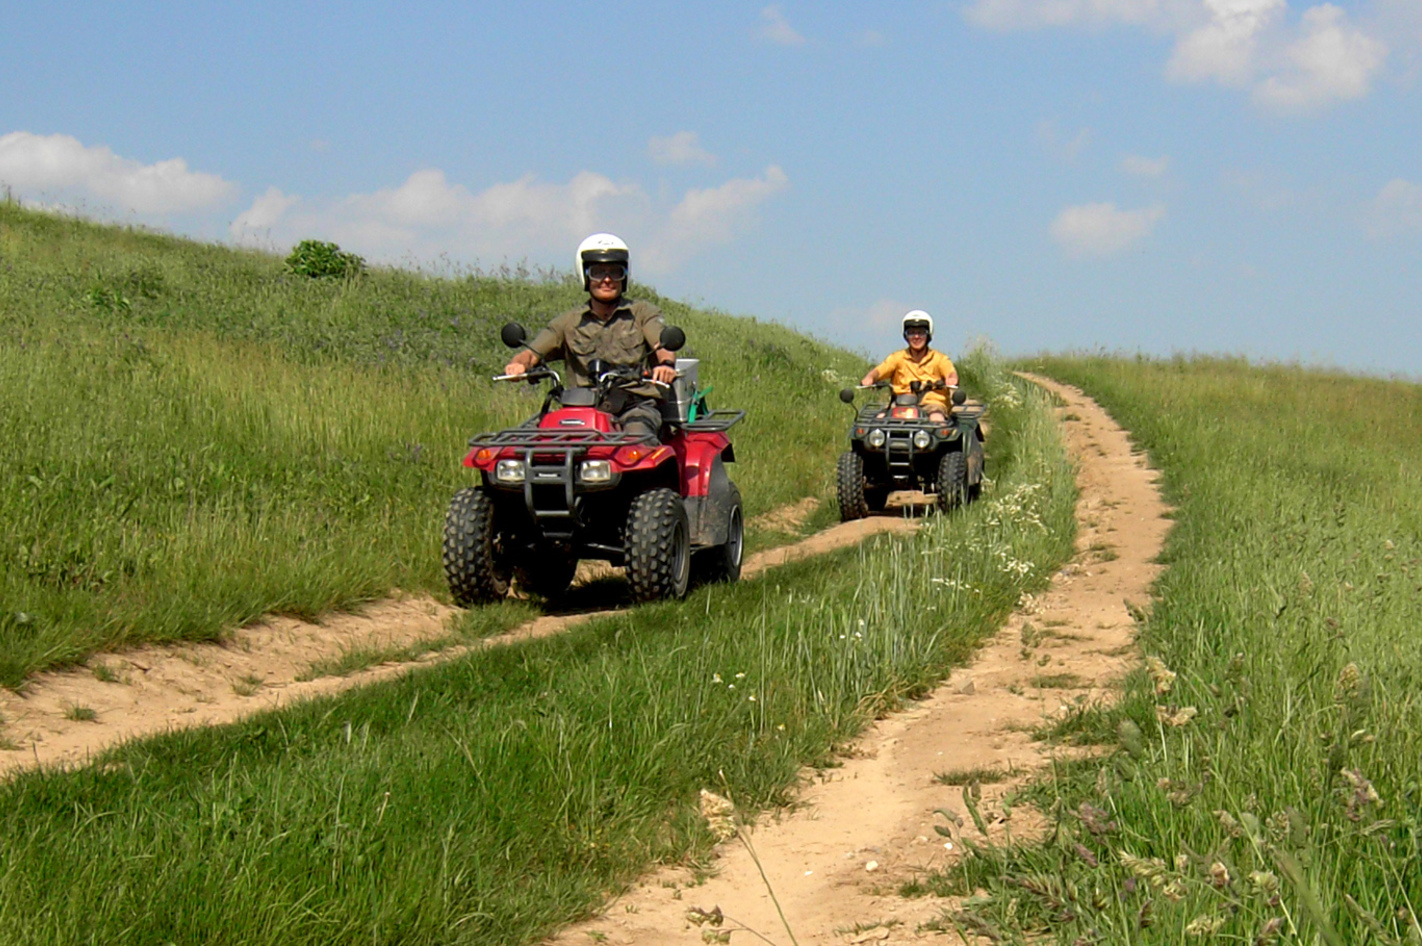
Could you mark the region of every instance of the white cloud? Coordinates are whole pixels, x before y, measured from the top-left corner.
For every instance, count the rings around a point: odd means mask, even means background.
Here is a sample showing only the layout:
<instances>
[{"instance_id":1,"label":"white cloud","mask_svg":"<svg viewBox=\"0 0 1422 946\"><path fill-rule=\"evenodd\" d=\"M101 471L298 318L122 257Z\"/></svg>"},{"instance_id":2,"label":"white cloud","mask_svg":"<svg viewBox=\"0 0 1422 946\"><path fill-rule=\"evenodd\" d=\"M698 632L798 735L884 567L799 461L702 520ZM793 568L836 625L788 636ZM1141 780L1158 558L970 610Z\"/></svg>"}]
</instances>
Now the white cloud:
<instances>
[{"instance_id":1,"label":"white cloud","mask_svg":"<svg viewBox=\"0 0 1422 946\"><path fill-rule=\"evenodd\" d=\"M1372 79L1382 66L1388 50L1384 43L1368 36L1350 24L1344 11L1330 4L1324 4L1305 11L1302 24L1302 36L1284 49L1278 73L1267 78L1254 91L1255 99L1264 104L1286 110L1303 110L1334 102L1362 98L1369 91Z\"/></svg>"},{"instance_id":2,"label":"white cloud","mask_svg":"<svg viewBox=\"0 0 1422 946\"><path fill-rule=\"evenodd\" d=\"M224 204L235 197L238 187L217 175L190 170L181 157L146 165L117 155L106 146L86 146L73 137L60 134L45 136L19 131L0 136L0 181L22 196L43 194L56 195L66 200L94 199L115 205L120 210L155 216L195 211Z\"/></svg>"},{"instance_id":3,"label":"white cloud","mask_svg":"<svg viewBox=\"0 0 1422 946\"><path fill-rule=\"evenodd\" d=\"M1166 70L1167 77L1180 81L1203 81L1212 79L1228 86L1244 86L1254 78L1259 34L1284 15L1287 5L1285 0L1204 0L1204 7L1210 16L1207 22L1180 35Z\"/></svg>"},{"instance_id":4,"label":"white cloud","mask_svg":"<svg viewBox=\"0 0 1422 946\"><path fill-rule=\"evenodd\" d=\"M300 202L299 198L286 195L277 188L272 187L255 200L253 204L233 221L228 230L236 242L250 244L265 244L274 227L278 224L287 211Z\"/></svg>"},{"instance_id":5,"label":"white cloud","mask_svg":"<svg viewBox=\"0 0 1422 946\"><path fill-rule=\"evenodd\" d=\"M890 329L900 329L904 314L913 308L893 299L885 298L877 301L870 306L867 312L863 314L863 320L869 328L877 330ZM897 342L900 333L896 333L893 342Z\"/></svg>"},{"instance_id":6,"label":"white cloud","mask_svg":"<svg viewBox=\"0 0 1422 946\"><path fill-rule=\"evenodd\" d=\"M754 224L757 208L789 184L782 169L771 165L759 179L733 179L715 188L689 191L675 207L659 208L637 184L619 183L591 171L582 171L564 184L544 182L530 175L476 192L452 182L438 169L419 170L398 186L326 202L308 201L271 188L235 219L228 230L235 241L289 245L306 238L330 240L376 261L457 259L471 262L525 259L562 266L579 239L594 231L611 229L633 244L639 272L652 275L667 271L708 248L730 240Z\"/></svg>"},{"instance_id":7,"label":"white cloud","mask_svg":"<svg viewBox=\"0 0 1422 946\"><path fill-rule=\"evenodd\" d=\"M1100 26L1115 24L1149 25L1168 15L1170 9L1180 6L1178 0L975 0L965 10L965 16L973 23L984 28L1003 31L1077 25Z\"/></svg>"},{"instance_id":8,"label":"white cloud","mask_svg":"<svg viewBox=\"0 0 1422 946\"><path fill-rule=\"evenodd\" d=\"M1150 234L1155 226L1165 215L1165 205L1157 204L1134 210L1121 210L1110 202L1074 206L1064 209L1051 224L1050 231L1052 238L1070 255L1080 257L1104 257L1118 254L1138 244Z\"/></svg>"},{"instance_id":9,"label":"white cloud","mask_svg":"<svg viewBox=\"0 0 1422 946\"><path fill-rule=\"evenodd\" d=\"M654 162L665 165L701 164L712 167L716 162L716 157L702 147L697 134L691 131L680 131L668 137L653 136L649 141L649 153Z\"/></svg>"},{"instance_id":10,"label":"white cloud","mask_svg":"<svg viewBox=\"0 0 1422 946\"><path fill-rule=\"evenodd\" d=\"M852 344L866 345L870 355L869 367L877 363L884 353L901 343L900 327L902 316L915 307L890 297L883 297L866 306L852 305L833 309L819 318L820 329L839 339L847 339ZM857 382L860 375L854 375L852 381Z\"/></svg>"},{"instance_id":11,"label":"white cloud","mask_svg":"<svg viewBox=\"0 0 1422 946\"><path fill-rule=\"evenodd\" d=\"M760 15L761 22L756 34L761 39L783 46L797 46L804 45L806 41L805 37L793 28L777 5L771 5L762 9Z\"/></svg>"},{"instance_id":12,"label":"white cloud","mask_svg":"<svg viewBox=\"0 0 1422 946\"><path fill-rule=\"evenodd\" d=\"M684 260L709 247L726 243L753 221L760 205L789 186L789 179L780 167L771 165L760 178L735 178L715 188L689 191L671 212L659 231L657 238L649 249L648 260L654 271L674 268Z\"/></svg>"},{"instance_id":13,"label":"white cloud","mask_svg":"<svg viewBox=\"0 0 1422 946\"><path fill-rule=\"evenodd\" d=\"M1374 0L1384 5L1384 15L1371 15L1366 25L1355 24L1343 8L1326 2L1309 6L1293 19L1287 0L974 0L964 11L970 23L998 31L1060 27L1133 26L1174 37L1175 44L1163 72L1169 80L1187 83L1212 82L1249 91L1253 100L1263 108L1287 112L1301 112L1366 96L1389 54L1389 24L1411 22L1395 9L1418 0ZM1416 33L1403 30L1399 42L1411 42Z\"/></svg>"},{"instance_id":14,"label":"white cloud","mask_svg":"<svg viewBox=\"0 0 1422 946\"><path fill-rule=\"evenodd\" d=\"M1070 137L1057 129L1055 122L1048 120L1039 123L1037 129L1039 138L1049 153L1060 160L1068 162L1074 161L1089 145L1091 138L1091 129L1083 128Z\"/></svg>"},{"instance_id":15,"label":"white cloud","mask_svg":"<svg viewBox=\"0 0 1422 946\"><path fill-rule=\"evenodd\" d=\"M1369 235L1378 239L1418 232L1422 232L1422 186L1398 177L1385 185L1369 207L1366 224Z\"/></svg>"},{"instance_id":16,"label":"white cloud","mask_svg":"<svg viewBox=\"0 0 1422 946\"><path fill-rule=\"evenodd\" d=\"M1158 158L1149 158L1138 155L1126 155L1121 158L1120 167L1126 173L1136 177L1157 178L1164 176L1168 172L1170 162L1168 156L1162 156Z\"/></svg>"}]
</instances>

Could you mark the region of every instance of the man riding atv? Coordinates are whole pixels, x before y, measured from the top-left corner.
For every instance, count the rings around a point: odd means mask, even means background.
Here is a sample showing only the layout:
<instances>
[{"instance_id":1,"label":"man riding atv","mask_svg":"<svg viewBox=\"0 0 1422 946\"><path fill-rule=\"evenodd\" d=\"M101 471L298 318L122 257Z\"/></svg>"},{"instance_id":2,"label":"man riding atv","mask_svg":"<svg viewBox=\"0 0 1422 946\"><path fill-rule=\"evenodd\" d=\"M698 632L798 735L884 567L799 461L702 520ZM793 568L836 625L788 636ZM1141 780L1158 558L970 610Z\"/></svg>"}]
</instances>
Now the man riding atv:
<instances>
[{"instance_id":1,"label":"man riding atv","mask_svg":"<svg viewBox=\"0 0 1422 946\"><path fill-rule=\"evenodd\" d=\"M542 410L521 425L472 437L462 465L479 473L479 483L458 490L446 511L442 555L452 597L461 607L498 600L509 592L511 579L542 598L555 599L568 589L580 560L601 560L625 569L632 598L637 602L684 597L694 574L704 581L736 581L744 549L741 496L726 467L736 459L727 432L746 412L710 409L697 385L698 359L675 359L686 338L680 327L666 326L656 306L626 299L628 248L615 235L595 234L578 246L577 259L589 297L588 305L561 314L529 344L524 326L509 322L499 334L505 345L522 349L494 382L551 382ZM569 382L543 362L560 358L564 361Z\"/></svg>"},{"instance_id":2,"label":"man riding atv","mask_svg":"<svg viewBox=\"0 0 1422 946\"><path fill-rule=\"evenodd\" d=\"M590 298L587 304L559 315L504 367L505 375L517 376L545 361L563 359L572 385L581 387L593 384L589 366L595 359L613 365L641 365L652 356L651 380L669 385L676 379L676 354L659 346L665 324L660 310L650 303L628 299L624 295L629 279L629 248L619 237L608 233L596 233L583 240L576 252L576 265ZM661 391L651 383L612 390L603 408L613 415L624 432L656 437L662 425Z\"/></svg>"},{"instance_id":3,"label":"man riding atv","mask_svg":"<svg viewBox=\"0 0 1422 946\"><path fill-rule=\"evenodd\" d=\"M895 395L923 392L919 404L930 420L943 424L949 411L945 390L958 386L958 375L952 361L945 355L929 348L933 329L932 317L925 311L916 309L904 314L902 321L902 329L907 348L892 353L879 365L863 377L861 385L868 388L881 380L889 381Z\"/></svg>"}]
</instances>

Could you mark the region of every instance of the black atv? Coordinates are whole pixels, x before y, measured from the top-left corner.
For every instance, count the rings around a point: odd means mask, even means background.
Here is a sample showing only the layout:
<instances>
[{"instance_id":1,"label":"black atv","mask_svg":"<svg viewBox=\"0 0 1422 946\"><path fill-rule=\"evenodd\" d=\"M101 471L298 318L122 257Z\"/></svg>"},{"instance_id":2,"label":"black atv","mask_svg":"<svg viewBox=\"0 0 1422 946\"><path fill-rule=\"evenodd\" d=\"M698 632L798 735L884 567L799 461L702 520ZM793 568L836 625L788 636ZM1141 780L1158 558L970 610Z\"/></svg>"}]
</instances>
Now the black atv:
<instances>
[{"instance_id":1,"label":"black atv","mask_svg":"<svg viewBox=\"0 0 1422 946\"><path fill-rule=\"evenodd\" d=\"M892 490L914 490L936 494L938 508L946 513L978 497L984 472L984 434L981 424L984 406L967 402L965 392L953 387L949 416L945 423L932 422L920 404L920 396L931 390L947 390L943 381L922 385L915 381L912 393L891 395L888 403L860 408L850 429L851 448L840 456L837 469L837 492L842 521L856 520L883 509ZM845 404L855 403L855 389L846 388L838 395ZM869 388L888 388L882 380Z\"/></svg>"}]
</instances>

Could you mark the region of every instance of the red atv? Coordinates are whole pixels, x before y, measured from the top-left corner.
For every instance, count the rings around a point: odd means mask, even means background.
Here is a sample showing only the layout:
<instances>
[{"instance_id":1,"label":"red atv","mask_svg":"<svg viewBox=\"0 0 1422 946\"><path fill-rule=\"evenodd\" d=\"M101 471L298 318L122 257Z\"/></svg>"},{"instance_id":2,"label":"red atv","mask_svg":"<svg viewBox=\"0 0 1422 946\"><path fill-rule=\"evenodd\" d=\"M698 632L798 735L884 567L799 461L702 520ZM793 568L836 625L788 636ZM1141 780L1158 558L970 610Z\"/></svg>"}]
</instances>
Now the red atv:
<instances>
[{"instance_id":1,"label":"red atv","mask_svg":"<svg viewBox=\"0 0 1422 946\"><path fill-rule=\"evenodd\" d=\"M472 437L463 465L481 471L481 485L459 490L447 510L443 534L443 564L454 601L462 607L503 598L515 578L522 589L553 599L567 591L580 559L597 559L624 567L634 601L684 597L694 573L702 581L736 581L741 571L744 526L740 493L725 469L735 455L726 431L744 417L745 411L710 411L696 385L697 361L678 358L678 377L663 405L663 440L617 429L612 415L599 407L616 388L647 384L650 376L643 366L615 366L595 361L589 366L594 386L564 388L556 371L541 365L521 375L496 377L494 381L553 381L540 412L518 427ZM524 347L528 333L520 324L509 323L500 335L510 348ZM670 326L663 331L660 347L675 352L685 344L685 334Z\"/></svg>"}]
</instances>

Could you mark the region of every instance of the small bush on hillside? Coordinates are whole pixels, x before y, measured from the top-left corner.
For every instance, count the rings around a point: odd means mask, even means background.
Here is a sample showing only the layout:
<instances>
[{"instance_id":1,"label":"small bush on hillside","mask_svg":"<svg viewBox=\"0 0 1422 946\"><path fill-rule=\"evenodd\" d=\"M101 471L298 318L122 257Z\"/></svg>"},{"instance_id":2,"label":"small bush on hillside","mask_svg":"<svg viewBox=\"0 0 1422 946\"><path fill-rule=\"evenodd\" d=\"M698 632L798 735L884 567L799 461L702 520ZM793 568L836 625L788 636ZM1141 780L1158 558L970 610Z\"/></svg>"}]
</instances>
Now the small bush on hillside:
<instances>
[{"instance_id":1,"label":"small bush on hillside","mask_svg":"<svg viewBox=\"0 0 1422 946\"><path fill-rule=\"evenodd\" d=\"M316 278L346 278L360 275L365 269L365 260L357 254L342 251L337 244L313 240L304 240L297 245L285 261L288 271L294 275Z\"/></svg>"}]
</instances>

